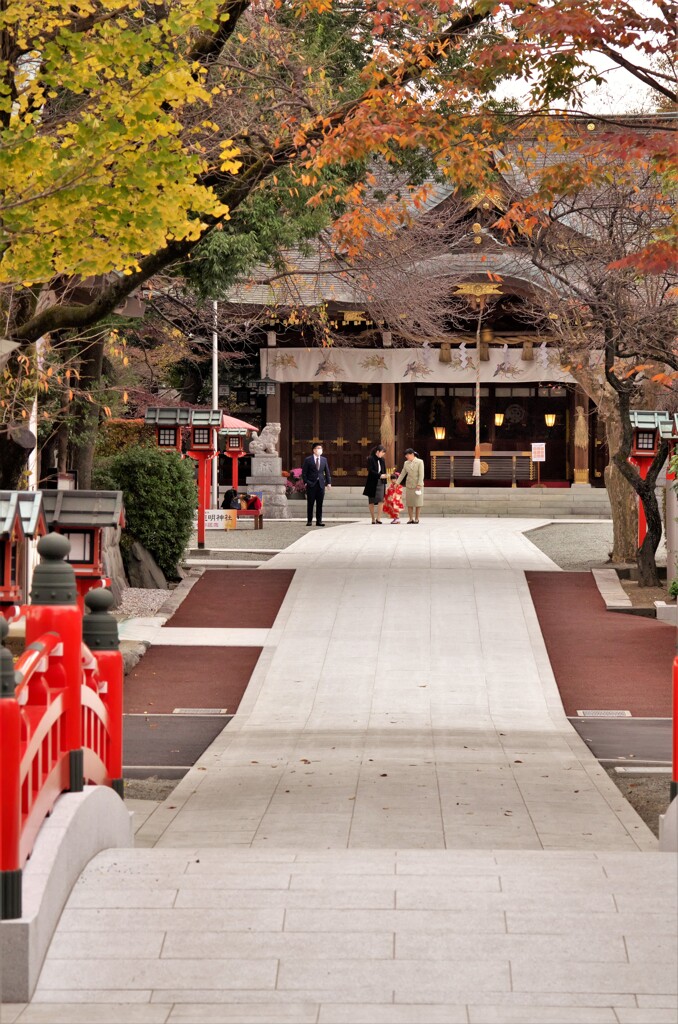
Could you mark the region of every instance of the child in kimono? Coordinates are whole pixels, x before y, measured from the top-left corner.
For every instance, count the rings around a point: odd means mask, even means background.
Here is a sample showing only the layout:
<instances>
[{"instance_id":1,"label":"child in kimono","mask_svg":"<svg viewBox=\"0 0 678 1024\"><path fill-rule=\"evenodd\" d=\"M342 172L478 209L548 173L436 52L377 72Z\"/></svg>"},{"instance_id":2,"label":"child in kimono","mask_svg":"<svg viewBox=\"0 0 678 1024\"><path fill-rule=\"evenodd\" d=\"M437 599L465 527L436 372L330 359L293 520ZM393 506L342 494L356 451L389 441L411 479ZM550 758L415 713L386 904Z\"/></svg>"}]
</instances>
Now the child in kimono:
<instances>
[{"instance_id":1,"label":"child in kimono","mask_svg":"<svg viewBox=\"0 0 678 1024\"><path fill-rule=\"evenodd\" d=\"M399 524L400 521L399 516L404 507L404 504L402 499L403 489L402 485L397 484L398 473L392 473L390 479L391 481L386 490L384 499L383 512L391 518L391 525Z\"/></svg>"}]
</instances>

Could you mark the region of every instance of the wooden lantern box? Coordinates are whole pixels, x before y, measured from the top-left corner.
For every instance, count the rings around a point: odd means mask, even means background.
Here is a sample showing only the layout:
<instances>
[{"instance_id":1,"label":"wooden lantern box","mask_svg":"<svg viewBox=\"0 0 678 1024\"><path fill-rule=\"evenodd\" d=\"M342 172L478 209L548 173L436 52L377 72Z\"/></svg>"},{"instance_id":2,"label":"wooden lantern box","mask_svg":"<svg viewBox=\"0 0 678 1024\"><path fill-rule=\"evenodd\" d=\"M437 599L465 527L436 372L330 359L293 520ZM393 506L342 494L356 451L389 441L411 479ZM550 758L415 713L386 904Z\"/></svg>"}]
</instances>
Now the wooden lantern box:
<instances>
[{"instance_id":1,"label":"wooden lantern box","mask_svg":"<svg viewBox=\"0 0 678 1024\"><path fill-rule=\"evenodd\" d=\"M67 490L50 490L42 492L46 522L50 532L57 532L67 537L71 545L68 561L74 568L79 598L81 602L88 591L96 586L109 586L111 581L105 575L103 560L102 537L104 528L125 526L122 491Z\"/></svg>"}]
</instances>

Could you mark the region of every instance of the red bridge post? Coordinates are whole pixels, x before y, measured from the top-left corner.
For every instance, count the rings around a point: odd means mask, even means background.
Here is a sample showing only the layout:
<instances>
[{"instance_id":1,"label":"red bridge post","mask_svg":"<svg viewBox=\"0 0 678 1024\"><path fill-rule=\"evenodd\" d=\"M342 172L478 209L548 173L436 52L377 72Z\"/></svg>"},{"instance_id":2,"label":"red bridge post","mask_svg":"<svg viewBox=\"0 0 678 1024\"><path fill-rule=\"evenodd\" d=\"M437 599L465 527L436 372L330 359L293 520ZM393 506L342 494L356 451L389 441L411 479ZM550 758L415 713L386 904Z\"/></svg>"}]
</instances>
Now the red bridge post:
<instances>
[{"instance_id":1,"label":"red bridge post","mask_svg":"<svg viewBox=\"0 0 678 1024\"><path fill-rule=\"evenodd\" d=\"M64 688L65 717L64 744L69 753L70 767L70 792L80 792L83 788L83 754L81 688L83 678L82 661L82 614L77 601L77 588L74 570L65 560L70 550L70 544L66 537L53 533L42 538L37 547L42 560L34 572L31 593L31 604L26 609L26 647L37 641L48 631L58 634L62 642L61 658L50 661L46 675L47 685Z\"/></svg>"},{"instance_id":2,"label":"red bridge post","mask_svg":"<svg viewBox=\"0 0 678 1024\"><path fill-rule=\"evenodd\" d=\"M21 728L20 709L15 696L15 675L12 655L3 645L9 629L6 619L0 615L0 842L0 919L22 917L20 844L21 830L20 764L21 754Z\"/></svg>"},{"instance_id":3,"label":"red bridge post","mask_svg":"<svg viewBox=\"0 0 678 1024\"><path fill-rule=\"evenodd\" d=\"M672 692L673 698L672 709L673 743L672 748L673 752L672 763L672 778L670 790L670 800L672 801L678 797L678 655L674 658L673 669L673 688Z\"/></svg>"},{"instance_id":4,"label":"red bridge post","mask_svg":"<svg viewBox=\"0 0 678 1024\"><path fill-rule=\"evenodd\" d=\"M88 611L83 620L83 640L96 659L98 670L97 674L105 687L101 697L108 708L110 744L106 767L112 788L124 799L124 788L122 766L123 742L123 689L124 669L122 655L120 651L117 620L109 613L115 599L109 589L91 589L83 599Z\"/></svg>"}]
</instances>

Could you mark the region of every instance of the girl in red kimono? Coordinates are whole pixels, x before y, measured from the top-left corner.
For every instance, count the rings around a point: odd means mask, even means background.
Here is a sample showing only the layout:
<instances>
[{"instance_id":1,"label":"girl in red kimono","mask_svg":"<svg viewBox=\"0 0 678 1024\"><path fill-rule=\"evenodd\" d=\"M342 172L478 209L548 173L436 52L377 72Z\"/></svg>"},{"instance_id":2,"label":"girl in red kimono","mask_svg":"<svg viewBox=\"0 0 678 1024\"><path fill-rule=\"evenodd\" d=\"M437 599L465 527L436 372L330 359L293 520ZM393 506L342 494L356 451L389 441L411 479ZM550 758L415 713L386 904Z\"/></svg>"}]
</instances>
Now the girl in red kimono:
<instances>
[{"instance_id":1,"label":"girl in red kimono","mask_svg":"<svg viewBox=\"0 0 678 1024\"><path fill-rule=\"evenodd\" d=\"M399 516L404 507L402 497L403 489L402 485L397 484L398 474L394 472L391 476L391 482L386 490L383 507L383 512L391 518L391 525L400 524Z\"/></svg>"}]
</instances>

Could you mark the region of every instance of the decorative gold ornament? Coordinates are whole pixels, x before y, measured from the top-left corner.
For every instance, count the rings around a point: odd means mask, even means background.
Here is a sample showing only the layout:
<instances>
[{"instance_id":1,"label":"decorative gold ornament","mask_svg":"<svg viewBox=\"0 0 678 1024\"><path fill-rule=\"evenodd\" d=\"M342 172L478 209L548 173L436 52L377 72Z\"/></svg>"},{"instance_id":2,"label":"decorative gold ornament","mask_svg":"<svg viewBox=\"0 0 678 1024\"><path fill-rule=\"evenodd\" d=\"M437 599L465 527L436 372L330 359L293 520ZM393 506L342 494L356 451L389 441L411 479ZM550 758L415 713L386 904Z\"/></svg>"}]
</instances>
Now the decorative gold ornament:
<instances>
[{"instance_id":1,"label":"decorative gold ornament","mask_svg":"<svg viewBox=\"0 0 678 1024\"><path fill-rule=\"evenodd\" d=\"M489 466L488 462L485 461L481 461L480 465L481 475L482 475L486 474L489 470Z\"/></svg>"},{"instance_id":2,"label":"decorative gold ornament","mask_svg":"<svg viewBox=\"0 0 678 1024\"><path fill-rule=\"evenodd\" d=\"M489 282L467 282L455 285L455 290L457 294L472 295L478 297L488 295L500 295L502 286L501 283Z\"/></svg>"}]
</instances>

